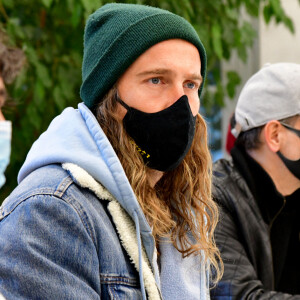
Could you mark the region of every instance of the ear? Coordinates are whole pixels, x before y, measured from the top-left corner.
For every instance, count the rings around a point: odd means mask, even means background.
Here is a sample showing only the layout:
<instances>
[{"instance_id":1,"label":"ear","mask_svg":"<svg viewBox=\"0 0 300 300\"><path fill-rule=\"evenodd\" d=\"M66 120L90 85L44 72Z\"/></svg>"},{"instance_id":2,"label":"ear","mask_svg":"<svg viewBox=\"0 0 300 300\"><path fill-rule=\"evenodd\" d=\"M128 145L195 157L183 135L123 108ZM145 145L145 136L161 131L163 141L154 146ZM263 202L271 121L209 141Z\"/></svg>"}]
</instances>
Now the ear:
<instances>
[{"instance_id":1,"label":"ear","mask_svg":"<svg viewBox=\"0 0 300 300\"><path fill-rule=\"evenodd\" d=\"M277 152L280 148L280 143L282 127L278 121L272 120L265 125L264 130L264 136L266 143L266 144L271 151L273 152Z\"/></svg>"}]
</instances>

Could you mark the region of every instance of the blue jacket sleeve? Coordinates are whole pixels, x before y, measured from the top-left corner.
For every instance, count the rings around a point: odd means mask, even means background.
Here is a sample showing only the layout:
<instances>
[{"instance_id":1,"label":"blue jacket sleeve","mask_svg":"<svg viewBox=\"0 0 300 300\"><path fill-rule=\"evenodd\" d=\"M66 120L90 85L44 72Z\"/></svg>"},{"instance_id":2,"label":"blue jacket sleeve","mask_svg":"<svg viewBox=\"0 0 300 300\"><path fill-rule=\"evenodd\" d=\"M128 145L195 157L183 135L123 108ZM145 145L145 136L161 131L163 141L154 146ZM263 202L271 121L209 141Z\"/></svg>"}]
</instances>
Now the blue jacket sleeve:
<instances>
[{"instance_id":1,"label":"blue jacket sleeve","mask_svg":"<svg viewBox=\"0 0 300 300\"><path fill-rule=\"evenodd\" d=\"M75 207L55 196L43 194L45 195L35 195L23 200L7 215L0 221L0 293L7 299L100 299L100 293L99 262L96 248L88 228L81 215Z\"/></svg>"}]
</instances>

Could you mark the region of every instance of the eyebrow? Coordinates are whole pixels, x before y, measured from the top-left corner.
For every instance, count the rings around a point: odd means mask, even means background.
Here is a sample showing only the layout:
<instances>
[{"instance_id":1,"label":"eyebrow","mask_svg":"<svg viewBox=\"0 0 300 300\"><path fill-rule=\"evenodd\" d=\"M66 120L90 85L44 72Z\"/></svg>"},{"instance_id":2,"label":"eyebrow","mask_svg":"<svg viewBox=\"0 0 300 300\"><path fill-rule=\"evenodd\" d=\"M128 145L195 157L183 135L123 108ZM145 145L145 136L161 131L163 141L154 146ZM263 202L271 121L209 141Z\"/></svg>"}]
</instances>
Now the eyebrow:
<instances>
[{"instance_id":1,"label":"eyebrow","mask_svg":"<svg viewBox=\"0 0 300 300\"><path fill-rule=\"evenodd\" d=\"M154 70L149 70L138 73L137 76L140 77L152 75L163 75L172 74L173 72L172 70L166 69L152 69ZM191 80L196 80L200 81L201 84L203 80L202 75L195 73L192 74L188 76Z\"/></svg>"}]
</instances>

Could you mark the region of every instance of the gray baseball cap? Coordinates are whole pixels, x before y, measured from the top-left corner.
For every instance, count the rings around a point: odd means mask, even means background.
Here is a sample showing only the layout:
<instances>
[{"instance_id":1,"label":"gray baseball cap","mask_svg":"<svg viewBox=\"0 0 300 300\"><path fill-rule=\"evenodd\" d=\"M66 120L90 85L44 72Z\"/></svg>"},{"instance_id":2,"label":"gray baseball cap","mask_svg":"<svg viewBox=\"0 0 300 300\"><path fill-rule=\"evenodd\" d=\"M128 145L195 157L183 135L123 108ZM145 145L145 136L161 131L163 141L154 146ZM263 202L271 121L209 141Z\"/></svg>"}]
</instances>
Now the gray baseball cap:
<instances>
[{"instance_id":1,"label":"gray baseball cap","mask_svg":"<svg viewBox=\"0 0 300 300\"><path fill-rule=\"evenodd\" d=\"M246 83L240 94L235 111L236 126L233 130L233 134L237 137L240 132L264 125L272 120L279 120L300 114L300 64L290 63L278 63L266 65L249 79Z\"/></svg>"}]
</instances>

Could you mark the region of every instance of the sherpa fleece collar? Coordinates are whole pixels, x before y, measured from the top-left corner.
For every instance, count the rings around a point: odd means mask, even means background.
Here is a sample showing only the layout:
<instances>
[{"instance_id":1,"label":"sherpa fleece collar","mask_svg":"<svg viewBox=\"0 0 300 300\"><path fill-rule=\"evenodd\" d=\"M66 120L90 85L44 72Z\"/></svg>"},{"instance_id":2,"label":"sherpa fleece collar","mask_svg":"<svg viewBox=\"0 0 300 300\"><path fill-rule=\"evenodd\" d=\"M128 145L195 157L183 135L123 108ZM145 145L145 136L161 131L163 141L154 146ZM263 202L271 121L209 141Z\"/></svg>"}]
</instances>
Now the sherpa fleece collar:
<instances>
[{"instance_id":1,"label":"sherpa fleece collar","mask_svg":"<svg viewBox=\"0 0 300 300\"><path fill-rule=\"evenodd\" d=\"M69 172L75 182L83 188L87 188L93 192L100 199L109 201L108 208L114 222L122 245L128 254L137 271L139 272L139 256L135 225L133 221L119 203L105 188L83 169L76 165L71 163L63 163L62 168ZM146 291L147 291L148 299L154 300L161 299L160 292L158 288L145 251L143 247L142 252L142 266L144 283Z\"/></svg>"}]
</instances>

